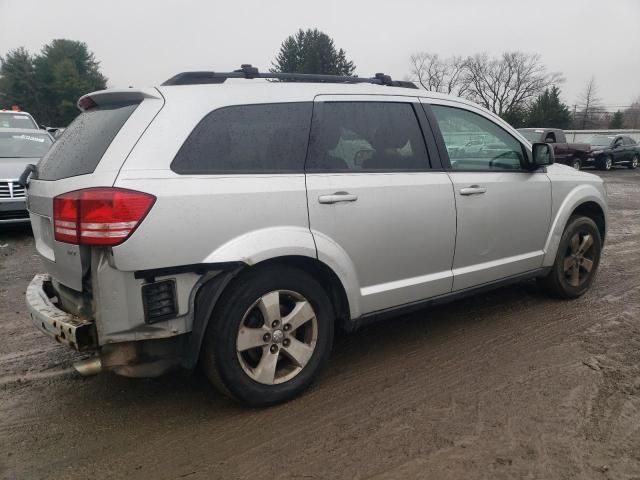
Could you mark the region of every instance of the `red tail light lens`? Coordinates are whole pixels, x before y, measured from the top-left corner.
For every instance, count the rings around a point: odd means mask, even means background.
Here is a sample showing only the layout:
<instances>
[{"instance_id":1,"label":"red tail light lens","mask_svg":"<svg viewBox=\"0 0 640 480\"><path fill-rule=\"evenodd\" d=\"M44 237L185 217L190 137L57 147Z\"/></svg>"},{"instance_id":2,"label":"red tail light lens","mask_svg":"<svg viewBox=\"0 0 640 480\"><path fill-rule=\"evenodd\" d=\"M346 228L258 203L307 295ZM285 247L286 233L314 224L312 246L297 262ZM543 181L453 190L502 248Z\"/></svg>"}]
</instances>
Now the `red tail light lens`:
<instances>
[{"instance_id":1,"label":"red tail light lens","mask_svg":"<svg viewBox=\"0 0 640 480\"><path fill-rule=\"evenodd\" d=\"M155 196L146 193L117 188L100 187L80 190L64 194L54 198L54 236L57 241L74 244L108 246L114 246L122 243L130 236L148 213L155 201Z\"/></svg>"}]
</instances>

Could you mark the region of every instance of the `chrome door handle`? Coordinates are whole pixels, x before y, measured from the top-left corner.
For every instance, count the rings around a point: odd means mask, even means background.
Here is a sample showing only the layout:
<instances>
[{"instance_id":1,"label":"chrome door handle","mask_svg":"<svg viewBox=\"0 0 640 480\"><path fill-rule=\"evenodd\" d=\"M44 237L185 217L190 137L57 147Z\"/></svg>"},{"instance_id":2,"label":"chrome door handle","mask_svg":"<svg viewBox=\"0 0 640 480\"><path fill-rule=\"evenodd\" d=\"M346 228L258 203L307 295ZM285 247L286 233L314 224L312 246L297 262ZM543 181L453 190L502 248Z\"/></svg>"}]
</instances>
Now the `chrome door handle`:
<instances>
[{"instance_id":1,"label":"chrome door handle","mask_svg":"<svg viewBox=\"0 0 640 480\"><path fill-rule=\"evenodd\" d=\"M467 196L472 195L482 194L486 193L487 189L485 187L481 187L477 185L471 185L471 186L464 188L460 189L460 194L463 195Z\"/></svg>"},{"instance_id":2,"label":"chrome door handle","mask_svg":"<svg viewBox=\"0 0 640 480\"><path fill-rule=\"evenodd\" d=\"M322 204L332 204L342 202L352 202L356 201L358 197L355 195L347 193L349 192L340 191L333 194L327 195L322 195L318 197L318 202Z\"/></svg>"}]
</instances>

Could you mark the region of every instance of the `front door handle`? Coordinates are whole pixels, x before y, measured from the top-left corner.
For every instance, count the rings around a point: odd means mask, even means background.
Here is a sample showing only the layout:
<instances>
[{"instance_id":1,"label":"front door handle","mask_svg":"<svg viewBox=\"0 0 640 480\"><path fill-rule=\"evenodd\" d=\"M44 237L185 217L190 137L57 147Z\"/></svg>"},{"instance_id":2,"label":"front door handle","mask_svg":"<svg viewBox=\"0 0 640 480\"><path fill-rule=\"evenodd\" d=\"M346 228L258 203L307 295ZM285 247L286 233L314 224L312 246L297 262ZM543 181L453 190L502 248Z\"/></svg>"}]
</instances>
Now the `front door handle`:
<instances>
[{"instance_id":1,"label":"front door handle","mask_svg":"<svg viewBox=\"0 0 640 480\"><path fill-rule=\"evenodd\" d=\"M471 186L464 188L460 189L460 194L465 196L482 194L486 193L487 189L485 187L481 187L477 185L471 185Z\"/></svg>"},{"instance_id":2,"label":"front door handle","mask_svg":"<svg viewBox=\"0 0 640 480\"><path fill-rule=\"evenodd\" d=\"M322 195L318 197L318 202L322 204L332 204L342 202L353 202L357 200L357 196L344 191L340 191L333 194L326 195Z\"/></svg>"}]
</instances>

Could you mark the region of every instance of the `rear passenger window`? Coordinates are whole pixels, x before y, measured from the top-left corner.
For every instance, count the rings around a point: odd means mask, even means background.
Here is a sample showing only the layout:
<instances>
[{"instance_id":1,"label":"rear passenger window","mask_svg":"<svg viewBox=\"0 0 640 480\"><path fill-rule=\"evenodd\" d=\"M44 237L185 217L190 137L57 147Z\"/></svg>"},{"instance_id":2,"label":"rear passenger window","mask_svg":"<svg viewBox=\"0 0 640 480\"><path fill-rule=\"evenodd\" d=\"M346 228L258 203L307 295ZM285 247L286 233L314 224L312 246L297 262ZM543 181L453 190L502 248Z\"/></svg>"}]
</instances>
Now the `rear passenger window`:
<instances>
[{"instance_id":1,"label":"rear passenger window","mask_svg":"<svg viewBox=\"0 0 640 480\"><path fill-rule=\"evenodd\" d=\"M266 173L284 173L303 172L312 110L312 102L300 103L262 104L225 107L210 113L197 125L180 149L171 165L173 171L180 174Z\"/></svg>"},{"instance_id":2,"label":"rear passenger window","mask_svg":"<svg viewBox=\"0 0 640 480\"><path fill-rule=\"evenodd\" d=\"M413 107L410 103L376 102L327 102L319 105L318 114L314 116L307 166L307 171L334 171L343 172L366 171L401 171L424 170L429 168L429 161L423 137Z\"/></svg>"}]
</instances>

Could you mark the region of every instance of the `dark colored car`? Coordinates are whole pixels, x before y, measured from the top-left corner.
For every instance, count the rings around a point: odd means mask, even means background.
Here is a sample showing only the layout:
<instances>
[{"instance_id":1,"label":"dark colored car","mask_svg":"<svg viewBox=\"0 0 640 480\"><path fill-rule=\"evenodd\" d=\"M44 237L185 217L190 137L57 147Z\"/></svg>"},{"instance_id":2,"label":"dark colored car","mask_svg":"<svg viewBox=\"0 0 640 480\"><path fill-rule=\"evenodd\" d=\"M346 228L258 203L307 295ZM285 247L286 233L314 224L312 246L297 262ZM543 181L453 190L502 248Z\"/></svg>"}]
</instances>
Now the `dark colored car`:
<instances>
[{"instance_id":1,"label":"dark colored car","mask_svg":"<svg viewBox=\"0 0 640 480\"><path fill-rule=\"evenodd\" d=\"M622 135L596 135L591 139L592 149L589 155L588 161L593 163L598 169L605 170L610 170L614 165L623 164L632 169L637 168L640 157L640 146L632 138Z\"/></svg>"},{"instance_id":2,"label":"dark colored car","mask_svg":"<svg viewBox=\"0 0 640 480\"><path fill-rule=\"evenodd\" d=\"M517 130L531 143L542 142L552 144L554 148L555 158L556 163L563 163L579 170L588 162L588 155L591 149L590 144L578 143L567 143L565 134L561 129L543 128L522 128Z\"/></svg>"}]
</instances>

